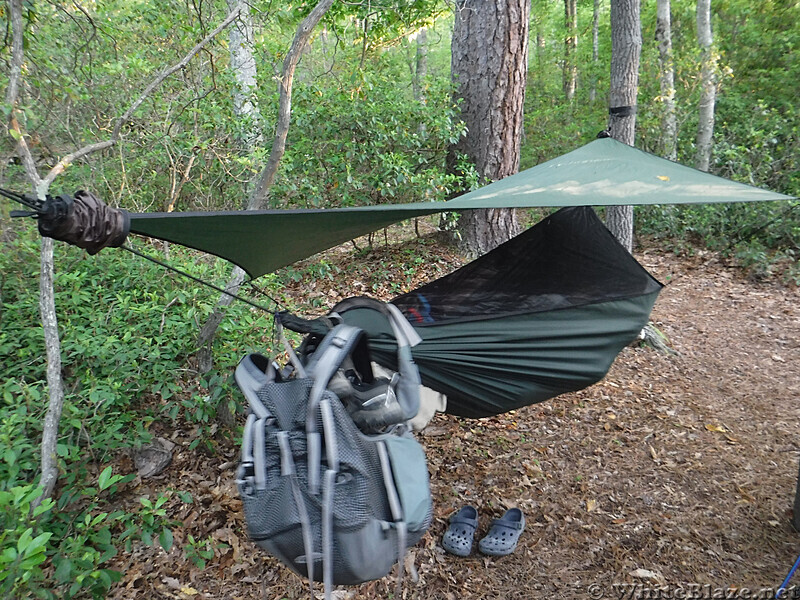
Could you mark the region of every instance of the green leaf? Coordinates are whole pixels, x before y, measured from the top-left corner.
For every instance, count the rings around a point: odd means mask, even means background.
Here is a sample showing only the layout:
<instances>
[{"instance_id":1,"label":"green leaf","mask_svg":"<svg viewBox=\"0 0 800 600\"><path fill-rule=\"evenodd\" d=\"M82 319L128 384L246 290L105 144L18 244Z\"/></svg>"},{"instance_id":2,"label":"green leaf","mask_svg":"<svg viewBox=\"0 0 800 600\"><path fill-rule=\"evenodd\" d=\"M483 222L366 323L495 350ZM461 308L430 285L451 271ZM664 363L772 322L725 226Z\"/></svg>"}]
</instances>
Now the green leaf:
<instances>
[{"instance_id":1,"label":"green leaf","mask_svg":"<svg viewBox=\"0 0 800 600\"><path fill-rule=\"evenodd\" d=\"M93 540L97 543L105 546L111 543L111 533L109 527L105 527L96 532Z\"/></svg>"},{"instance_id":2,"label":"green leaf","mask_svg":"<svg viewBox=\"0 0 800 600\"><path fill-rule=\"evenodd\" d=\"M28 528L21 534L17 542L17 550L19 554L24 554L27 548L30 544L32 540L32 534L33 530L32 528Z\"/></svg>"},{"instance_id":3,"label":"green leaf","mask_svg":"<svg viewBox=\"0 0 800 600\"><path fill-rule=\"evenodd\" d=\"M173 545L173 535L170 529L165 527L159 536L159 541L162 547L166 552L170 552Z\"/></svg>"},{"instance_id":4,"label":"green leaf","mask_svg":"<svg viewBox=\"0 0 800 600\"><path fill-rule=\"evenodd\" d=\"M116 482L116 479L112 478L112 467L113 466L109 465L102 471L98 479L98 484L101 490L105 490Z\"/></svg>"},{"instance_id":5,"label":"green leaf","mask_svg":"<svg viewBox=\"0 0 800 600\"><path fill-rule=\"evenodd\" d=\"M65 558L59 562L55 572L55 576L56 580L62 583L66 582L71 578L72 568L72 563L69 559Z\"/></svg>"}]
</instances>

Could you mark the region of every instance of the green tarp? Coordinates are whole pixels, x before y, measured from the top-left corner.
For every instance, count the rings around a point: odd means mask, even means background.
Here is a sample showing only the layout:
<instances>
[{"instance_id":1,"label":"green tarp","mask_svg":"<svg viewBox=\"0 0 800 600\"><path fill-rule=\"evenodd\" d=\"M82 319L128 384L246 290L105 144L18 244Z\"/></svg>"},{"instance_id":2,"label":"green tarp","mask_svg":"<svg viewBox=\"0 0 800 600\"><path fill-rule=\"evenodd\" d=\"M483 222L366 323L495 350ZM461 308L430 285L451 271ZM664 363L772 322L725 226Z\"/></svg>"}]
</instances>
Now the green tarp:
<instances>
[{"instance_id":1,"label":"green tarp","mask_svg":"<svg viewBox=\"0 0 800 600\"><path fill-rule=\"evenodd\" d=\"M339 244L405 219L442 212L489 208L508 208L708 203L786 200L789 196L738 183L671 162L607 138L594 141L570 153L446 202L370 206L346 209L312 210L277 210L242 212L164 213L131 214L131 231L195 248L224 258L240 266L254 278Z\"/></svg>"}]
</instances>

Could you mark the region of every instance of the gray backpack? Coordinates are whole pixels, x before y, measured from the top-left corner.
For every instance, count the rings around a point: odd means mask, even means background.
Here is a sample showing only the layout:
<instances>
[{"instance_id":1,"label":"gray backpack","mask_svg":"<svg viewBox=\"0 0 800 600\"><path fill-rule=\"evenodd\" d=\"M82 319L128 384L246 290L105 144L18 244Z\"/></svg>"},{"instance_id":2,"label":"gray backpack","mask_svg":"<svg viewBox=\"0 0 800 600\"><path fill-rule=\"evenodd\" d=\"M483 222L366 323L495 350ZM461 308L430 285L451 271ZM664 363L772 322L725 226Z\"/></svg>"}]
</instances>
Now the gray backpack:
<instances>
[{"instance_id":1,"label":"gray backpack","mask_svg":"<svg viewBox=\"0 0 800 600\"><path fill-rule=\"evenodd\" d=\"M416 414L419 404L419 375L411 357L407 331L395 313L392 323L398 345L398 373L390 379L376 379L368 371L366 337L359 328L342 324L335 326L306 358L299 360L290 349L295 372L288 378L276 364L258 353L244 357L234 375L251 408L243 434L241 462L236 475L249 536L259 545L309 581L313 598L314 579L323 579L327 599L333 586L355 584L384 577L398 563L398 589L401 584L405 551L422 538L433 518L426 460L422 446L413 438L404 422Z\"/></svg>"}]
</instances>

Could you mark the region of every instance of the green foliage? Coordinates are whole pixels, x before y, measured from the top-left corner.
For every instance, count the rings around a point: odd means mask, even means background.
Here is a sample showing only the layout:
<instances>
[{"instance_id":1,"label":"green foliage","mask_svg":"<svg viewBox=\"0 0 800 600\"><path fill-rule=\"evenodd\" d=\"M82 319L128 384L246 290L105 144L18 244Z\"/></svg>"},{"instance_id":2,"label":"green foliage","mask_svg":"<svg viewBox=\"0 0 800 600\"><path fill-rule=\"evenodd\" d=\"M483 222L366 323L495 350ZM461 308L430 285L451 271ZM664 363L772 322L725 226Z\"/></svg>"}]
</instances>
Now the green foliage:
<instances>
[{"instance_id":1,"label":"green foliage","mask_svg":"<svg viewBox=\"0 0 800 600\"><path fill-rule=\"evenodd\" d=\"M20 597L24 591L45 579L40 565L46 560L46 551L52 532L41 531L36 520L53 508L53 502L49 500L42 503L34 509L32 504L41 494L41 489L30 485L12 487L5 491L0 491L0 593L5 598Z\"/></svg>"},{"instance_id":2,"label":"green foliage","mask_svg":"<svg viewBox=\"0 0 800 600\"><path fill-rule=\"evenodd\" d=\"M212 536L202 539L196 539L190 533L187 537L187 543L184 547L184 554L187 559L200 569L205 569L208 561L212 559L215 555L217 550L227 548L226 544L214 540Z\"/></svg>"},{"instance_id":3,"label":"green foliage","mask_svg":"<svg viewBox=\"0 0 800 600\"><path fill-rule=\"evenodd\" d=\"M425 103L413 99L410 89L397 88L398 65L387 65L385 70L377 72L358 71L350 75L346 84L335 85L332 81L295 90L294 106L296 111L279 180L272 190L273 204L306 207L341 206L435 200L442 200L464 185L462 179L446 172L447 149L464 134L464 127L457 118L449 84L432 81L427 89Z\"/></svg>"},{"instance_id":4,"label":"green foliage","mask_svg":"<svg viewBox=\"0 0 800 600\"><path fill-rule=\"evenodd\" d=\"M798 3L776 1L754 4L738 0L728 0L714 6L714 38L719 62L714 151L711 169L713 173L794 196L800 195L800 114L796 107L796 82L800 74L797 60L793 60L800 40L800 30L794 26L800 17ZM562 88L564 16L557 4L540 4L532 10L530 63L521 168L534 166L590 141L607 124L608 72L611 57L608 6L601 3L599 62L592 63L590 42L591 3L579 4L579 28L585 31L578 44L579 86L573 102L566 101ZM800 219L796 210L785 212L787 204L758 204L637 208L637 230L671 247L684 249L696 244L724 252L759 274L781 273L789 282L797 279L797 235ZM695 2L673 0L671 5L679 163L694 165L700 85L700 54L696 39ZM637 147L656 153L661 153L663 108L659 76L659 56L655 41L655 3L642 5L642 50L637 107ZM598 93L594 102L589 98L593 83Z\"/></svg>"},{"instance_id":5,"label":"green foliage","mask_svg":"<svg viewBox=\"0 0 800 600\"><path fill-rule=\"evenodd\" d=\"M29 484L38 476L39 441L47 397L44 379L44 349L37 314L37 242L32 232L15 223L5 228L4 252L0 254L0 361L4 366L4 377L0 384L0 510L4 535L0 539L1 571L8 574L0 584L1 597L102 598L120 575L107 566L119 550L130 551L135 543L158 544L168 552L174 544L168 506L176 500L173 492L160 493L121 510L110 502L132 481L133 474L120 473L110 464L119 450L150 440L149 426L156 420L169 422L171 406L178 409L170 416L197 424L196 440L211 449L216 427L214 416L217 405L234 397L229 385L217 373L201 380L185 367L196 335L196 322L204 319L216 301L217 293L165 272L162 268L120 251L107 251L88 259L83 251L57 244L55 289L59 323L65 333L62 338L66 395L57 448L60 475L58 497L30 516L30 505L40 492ZM237 304L231 308L232 321L219 332L218 373L230 373L243 352L268 345L271 316ZM172 247L169 262L220 285L228 275L222 262L199 259L194 253ZM191 495L177 493L182 501L191 501ZM156 255L156 247L145 250Z\"/></svg>"}]
</instances>

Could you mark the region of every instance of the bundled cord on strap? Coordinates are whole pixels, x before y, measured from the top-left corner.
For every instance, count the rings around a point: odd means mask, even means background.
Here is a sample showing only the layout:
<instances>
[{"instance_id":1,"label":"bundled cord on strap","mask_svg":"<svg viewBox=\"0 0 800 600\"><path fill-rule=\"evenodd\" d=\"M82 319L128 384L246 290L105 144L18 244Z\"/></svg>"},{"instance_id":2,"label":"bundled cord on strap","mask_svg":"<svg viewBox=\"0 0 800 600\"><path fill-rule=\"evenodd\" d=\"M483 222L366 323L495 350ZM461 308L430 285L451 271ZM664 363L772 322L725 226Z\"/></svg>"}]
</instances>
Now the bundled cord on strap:
<instances>
[{"instance_id":1,"label":"bundled cord on strap","mask_svg":"<svg viewBox=\"0 0 800 600\"><path fill-rule=\"evenodd\" d=\"M130 218L127 211L110 207L94 195L84 190L77 191L73 197L68 195L51 196L47 195L43 201L6 190L0 190L1 195L18 202L33 210L30 211L14 211L11 216L36 218L40 235L69 243L86 250L93 255L107 247L119 247L123 245L130 231Z\"/></svg>"},{"instance_id":2,"label":"bundled cord on strap","mask_svg":"<svg viewBox=\"0 0 800 600\"><path fill-rule=\"evenodd\" d=\"M118 247L205 286L261 310L272 313L274 310L240 296L233 292L210 283L125 245L130 229L130 217L127 211L111 207L89 192L82 190L77 191L73 197L67 195L47 196L42 200L0 188L0 195L17 202L32 210L29 211L12 211L11 217L31 217L36 219L40 234L85 249L91 256L108 247ZM280 303L261 290L258 290L274 303L275 307L281 307Z\"/></svg>"}]
</instances>

